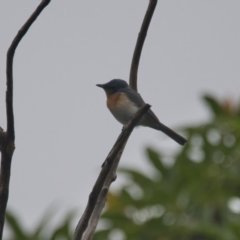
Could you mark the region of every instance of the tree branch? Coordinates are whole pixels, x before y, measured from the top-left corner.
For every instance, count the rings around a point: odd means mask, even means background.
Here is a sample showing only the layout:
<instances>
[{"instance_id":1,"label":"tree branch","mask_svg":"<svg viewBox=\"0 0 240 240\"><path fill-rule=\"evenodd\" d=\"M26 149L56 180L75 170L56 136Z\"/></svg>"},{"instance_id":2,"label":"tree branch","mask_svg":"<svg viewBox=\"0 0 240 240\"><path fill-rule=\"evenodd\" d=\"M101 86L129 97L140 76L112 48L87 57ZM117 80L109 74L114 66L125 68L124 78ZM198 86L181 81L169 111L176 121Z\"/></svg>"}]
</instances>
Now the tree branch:
<instances>
[{"instance_id":1,"label":"tree branch","mask_svg":"<svg viewBox=\"0 0 240 240\"><path fill-rule=\"evenodd\" d=\"M88 226L83 235L82 240L91 240L93 237L99 220L101 215L101 213L105 205L108 191L110 189L107 187L103 187L100 194L95 207L94 208L91 218L90 218Z\"/></svg>"},{"instance_id":2,"label":"tree branch","mask_svg":"<svg viewBox=\"0 0 240 240\"><path fill-rule=\"evenodd\" d=\"M16 49L19 43L28 30L32 24L40 14L44 8L48 5L51 0L42 0L42 1L30 17L18 32L7 52L7 65L6 69L7 81L6 104L7 112L7 131L8 135L13 142L15 138L14 124L13 103L13 60L15 52Z\"/></svg>"},{"instance_id":3,"label":"tree branch","mask_svg":"<svg viewBox=\"0 0 240 240\"><path fill-rule=\"evenodd\" d=\"M130 72L129 83L130 86L137 91L137 80L138 68L142 50L145 39L147 35L148 28L150 24L155 8L157 4L157 0L149 0L149 4L139 33L134 52L132 60Z\"/></svg>"},{"instance_id":4,"label":"tree branch","mask_svg":"<svg viewBox=\"0 0 240 240\"><path fill-rule=\"evenodd\" d=\"M137 122L150 107L150 106L146 104L136 113L128 124L123 130L109 154L107 158L104 163L103 167L90 195L87 206L76 228L73 238L73 240L91 240L93 236L99 220L101 212L104 207L108 190L111 184L116 178L116 170L121 157L123 151L129 137L134 127ZM137 75L140 58L142 49L147 33L149 25L157 3L157 0L150 0L149 5L142 24L138 37L133 56L132 61L130 73L129 83L131 87L137 91Z\"/></svg>"},{"instance_id":5,"label":"tree branch","mask_svg":"<svg viewBox=\"0 0 240 240\"><path fill-rule=\"evenodd\" d=\"M108 175L104 183L104 185L100 194L98 198L98 200L94 209L87 228L83 235L82 240L90 240L93 238L97 225L101 215L101 213L105 205L107 198L107 194L111 184L116 178L116 171L121 157L126 144L126 142L125 141L125 145L123 145L116 158L114 161L114 164L112 168L112 173Z\"/></svg>"},{"instance_id":6,"label":"tree branch","mask_svg":"<svg viewBox=\"0 0 240 240\"><path fill-rule=\"evenodd\" d=\"M2 235L3 231L5 213L8 199L9 189L9 184L11 168L11 163L12 157L15 147L14 141L15 141L14 117L13 108L13 60L16 48L21 40L28 30L32 24L40 14L44 8L48 5L51 0L42 0L42 1L30 17L19 31L10 46L7 53L7 57L6 70L7 79L6 86L7 84L6 97L6 109L7 125L7 129L5 133L1 128L0 131L0 142L1 160L0 183L0 240L2 239Z\"/></svg>"},{"instance_id":7,"label":"tree branch","mask_svg":"<svg viewBox=\"0 0 240 240\"><path fill-rule=\"evenodd\" d=\"M89 221L93 215L94 210L99 199L102 202L97 204L103 206L102 201L106 202L106 194L103 193L101 198L99 198L100 193L106 191L106 187L108 189L112 181L114 181L116 177L116 171L120 158L125 146L128 139L133 129L137 123L150 107L150 105L146 104L145 105L138 110L138 111L132 118L129 122L123 129L112 149L108 155L98 178L90 194L86 209L85 209L84 213L77 226L74 233L73 240L79 240L81 239L89 224ZM98 221L100 214L95 211L95 215L91 222ZM92 231L96 231L94 227L90 226ZM98 208L101 210L103 208ZM87 233L90 235L92 234ZM89 230L86 231L89 232ZM86 239L88 238L83 238Z\"/></svg>"}]
</instances>

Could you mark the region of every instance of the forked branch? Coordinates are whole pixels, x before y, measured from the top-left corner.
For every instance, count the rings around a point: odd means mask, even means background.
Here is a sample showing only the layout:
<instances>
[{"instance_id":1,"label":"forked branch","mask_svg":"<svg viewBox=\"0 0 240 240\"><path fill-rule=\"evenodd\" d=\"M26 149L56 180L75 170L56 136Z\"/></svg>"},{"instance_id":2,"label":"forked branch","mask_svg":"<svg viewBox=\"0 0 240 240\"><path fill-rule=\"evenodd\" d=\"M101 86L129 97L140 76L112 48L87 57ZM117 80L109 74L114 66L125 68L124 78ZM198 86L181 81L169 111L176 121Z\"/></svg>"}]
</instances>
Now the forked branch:
<instances>
[{"instance_id":1,"label":"forked branch","mask_svg":"<svg viewBox=\"0 0 240 240\"><path fill-rule=\"evenodd\" d=\"M134 115L132 119L128 124L123 130L109 154L107 158L100 174L97 180L89 197L88 203L84 213L77 226L72 240L91 240L93 236L102 211L105 204L108 190L111 184L116 178L116 170L121 157L123 151L129 137L134 127L147 110L151 107L146 104ZM149 25L157 3L157 0L150 0L147 11L144 18L138 37L133 56L131 65L129 83L131 87L137 91L137 76L139 63L143 46L147 33Z\"/></svg>"}]
</instances>

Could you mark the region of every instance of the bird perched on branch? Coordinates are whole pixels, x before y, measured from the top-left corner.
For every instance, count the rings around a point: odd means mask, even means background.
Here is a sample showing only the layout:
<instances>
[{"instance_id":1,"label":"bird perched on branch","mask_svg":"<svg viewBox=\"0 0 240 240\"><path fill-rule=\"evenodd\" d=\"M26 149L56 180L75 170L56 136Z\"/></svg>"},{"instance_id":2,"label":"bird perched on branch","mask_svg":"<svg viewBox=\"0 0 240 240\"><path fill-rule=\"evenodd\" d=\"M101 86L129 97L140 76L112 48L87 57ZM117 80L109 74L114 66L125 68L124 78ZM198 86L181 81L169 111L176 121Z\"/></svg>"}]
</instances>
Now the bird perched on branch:
<instances>
[{"instance_id":1,"label":"bird perched on branch","mask_svg":"<svg viewBox=\"0 0 240 240\"><path fill-rule=\"evenodd\" d=\"M143 106L145 103L140 94L133 89L128 85L126 81L119 79L114 79L104 84L97 84L97 86L103 88L106 93L107 97L107 106L110 111L113 115L121 124L126 125L129 121L132 116L137 112L139 108ZM154 113L149 109L148 112L142 117L138 123L138 125L146 126L163 132L175 141L181 145L184 145L187 141L186 139L175 132L160 122Z\"/></svg>"}]
</instances>

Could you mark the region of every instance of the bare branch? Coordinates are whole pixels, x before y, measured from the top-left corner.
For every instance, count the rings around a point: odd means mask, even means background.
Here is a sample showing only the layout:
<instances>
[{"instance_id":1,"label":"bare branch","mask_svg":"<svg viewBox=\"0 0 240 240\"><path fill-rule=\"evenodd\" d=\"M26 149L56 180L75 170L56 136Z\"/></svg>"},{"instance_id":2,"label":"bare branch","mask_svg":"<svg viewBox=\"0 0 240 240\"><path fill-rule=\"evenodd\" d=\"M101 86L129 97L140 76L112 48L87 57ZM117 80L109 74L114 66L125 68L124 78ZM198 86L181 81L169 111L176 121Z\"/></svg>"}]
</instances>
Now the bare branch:
<instances>
[{"instance_id":1,"label":"bare branch","mask_svg":"<svg viewBox=\"0 0 240 240\"><path fill-rule=\"evenodd\" d=\"M132 118L129 122L123 129L112 149L108 155L98 178L89 196L89 199L84 213L78 224L74 233L73 240L78 240L82 239L82 237L89 224L89 221L92 216L95 207L103 188L104 188L107 178L111 183L115 178L115 174L118 163L127 141L133 129L137 123L150 107L150 105L146 104L145 105L138 110L138 111ZM104 197L101 201L105 201Z\"/></svg>"},{"instance_id":2,"label":"bare branch","mask_svg":"<svg viewBox=\"0 0 240 240\"><path fill-rule=\"evenodd\" d=\"M137 80L138 68L142 50L145 39L147 35L148 28L150 24L155 8L157 4L157 0L150 0L149 3L148 8L143 21L138 37L135 48L132 60L130 72L129 83L130 86L137 91Z\"/></svg>"},{"instance_id":3,"label":"bare branch","mask_svg":"<svg viewBox=\"0 0 240 240\"><path fill-rule=\"evenodd\" d=\"M91 217L89 221L88 227L87 228L83 235L82 240L90 240L93 238L98 222L100 218L101 213L105 205L107 195L108 191L108 188L104 186L99 196L99 198L97 202Z\"/></svg>"},{"instance_id":4,"label":"bare branch","mask_svg":"<svg viewBox=\"0 0 240 240\"><path fill-rule=\"evenodd\" d=\"M109 188L111 184L115 179L116 175L116 170L121 157L122 153L132 130L133 129L129 130L129 134L126 136L125 140L121 142L120 148L114 153L116 146L118 142L122 137L126 129L124 129L107 158L97 181L89 197L88 204L82 217L75 231L74 235L73 240L90 240L92 239L103 208L105 204L106 200L106 196ZM150 0L147 11L144 18L138 37L133 56L132 61L130 73L129 83L131 87L137 91L137 75L138 69L141 53L151 19L155 9L158 0ZM98 181L101 181L101 175L106 178L99 184ZM99 185L95 188L98 183ZM106 169L106 172L103 171ZM95 191L98 190L98 193Z\"/></svg>"},{"instance_id":5,"label":"bare branch","mask_svg":"<svg viewBox=\"0 0 240 240\"><path fill-rule=\"evenodd\" d=\"M3 135L5 134L2 128L0 126L0 150L1 152L1 147L4 143L5 136Z\"/></svg>"},{"instance_id":6,"label":"bare branch","mask_svg":"<svg viewBox=\"0 0 240 240\"><path fill-rule=\"evenodd\" d=\"M7 64L6 68L7 80L6 104L7 110L7 132L11 140L14 141L15 137L14 124L13 103L13 60L15 51L19 43L28 30L32 24L40 14L44 8L48 5L51 0L42 0L42 1L30 17L18 32L7 52Z\"/></svg>"},{"instance_id":7,"label":"bare branch","mask_svg":"<svg viewBox=\"0 0 240 240\"><path fill-rule=\"evenodd\" d=\"M125 142L125 146L124 144L119 152L119 153L114 161L114 164L112 168L111 174L108 174L108 175L105 182L101 192L98 198L98 200L96 206L95 206L87 228L85 232L84 233L82 240L91 240L93 237L99 220L101 215L101 213L105 205L107 198L107 194L110 186L113 181L115 181L116 177L116 170L117 168L124 149L126 144Z\"/></svg>"},{"instance_id":8,"label":"bare branch","mask_svg":"<svg viewBox=\"0 0 240 240\"><path fill-rule=\"evenodd\" d=\"M6 103L7 128L6 132L4 132L0 128L0 142L1 160L0 183L0 240L2 239L3 230L4 224L5 213L8 199L9 189L9 184L11 168L11 163L12 157L15 147L14 141L15 141L14 119L13 106L13 60L16 48L21 40L28 30L32 24L40 14L44 8L48 5L51 0L42 0L37 8L23 26L18 32L16 36L10 46L7 53L7 57L6 72L7 78Z\"/></svg>"}]
</instances>

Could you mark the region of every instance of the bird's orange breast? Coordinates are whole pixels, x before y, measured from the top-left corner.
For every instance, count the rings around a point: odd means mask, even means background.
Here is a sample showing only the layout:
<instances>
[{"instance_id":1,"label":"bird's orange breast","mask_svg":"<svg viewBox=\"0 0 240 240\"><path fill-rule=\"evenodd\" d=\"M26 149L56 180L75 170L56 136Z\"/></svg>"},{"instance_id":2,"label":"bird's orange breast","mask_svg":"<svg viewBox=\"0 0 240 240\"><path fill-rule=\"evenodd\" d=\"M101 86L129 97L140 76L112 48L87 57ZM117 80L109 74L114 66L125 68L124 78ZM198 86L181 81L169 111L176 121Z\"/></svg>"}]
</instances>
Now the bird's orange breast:
<instances>
[{"instance_id":1,"label":"bird's orange breast","mask_svg":"<svg viewBox=\"0 0 240 240\"><path fill-rule=\"evenodd\" d=\"M124 104L127 100L127 98L124 93L120 92L116 92L118 93L111 94L107 94L107 107L111 110L112 110L120 105L124 105Z\"/></svg>"},{"instance_id":2,"label":"bird's orange breast","mask_svg":"<svg viewBox=\"0 0 240 240\"><path fill-rule=\"evenodd\" d=\"M118 93L110 94L107 93L107 106L110 111L117 120L124 125L126 125L129 121L132 116L137 112L138 108L134 103L130 101L126 94L127 93L121 92L116 92Z\"/></svg>"}]
</instances>

